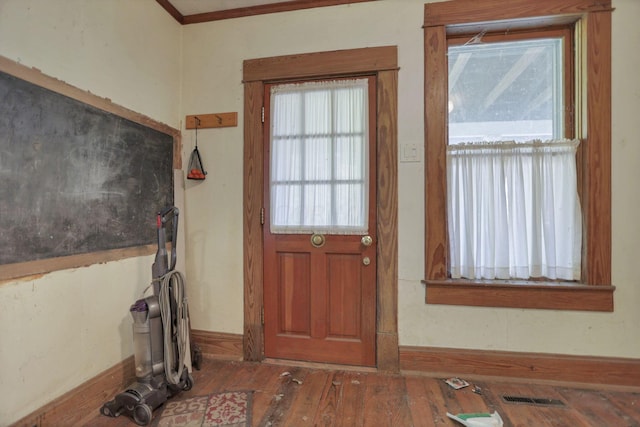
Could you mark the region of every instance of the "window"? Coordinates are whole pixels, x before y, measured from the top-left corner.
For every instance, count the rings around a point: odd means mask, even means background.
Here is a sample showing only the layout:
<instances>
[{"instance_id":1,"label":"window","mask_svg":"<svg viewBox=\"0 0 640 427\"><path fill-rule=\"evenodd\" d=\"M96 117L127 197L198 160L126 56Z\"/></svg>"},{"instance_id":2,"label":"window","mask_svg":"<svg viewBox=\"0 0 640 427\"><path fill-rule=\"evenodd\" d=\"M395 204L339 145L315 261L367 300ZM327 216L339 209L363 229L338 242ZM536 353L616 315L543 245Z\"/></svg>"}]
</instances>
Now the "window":
<instances>
[{"instance_id":1,"label":"window","mask_svg":"<svg viewBox=\"0 0 640 427\"><path fill-rule=\"evenodd\" d=\"M271 233L331 232L341 234L360 234L368 231L368 142L368 79L357 79L271 85L271 165L270 172L271 204Z\"/></svg>"},{"instance_id":2,"label":"window","mask_svg":"<svg viewBox=\"0 0 640 427\"><path fill-rule=\"evenodd\" d=\"M610 47L611 10L609 1L595 5L587 0L562 0L542 0L532 8L527 0L516 0L496 10L492 1L455 0L425 5L425 207L425 266L428 303L537 308L612 311L613 305L610 266ZM533 212L537 217L515 228L509 219ZM534 231L542 226L561 233L549 242L547 234ZM542 207L535 208L523 200L535 200L531 193L541 195ZM506 265L496 264L496 259L511 259L526 260ZM511 174L514 158L524 173ZM551 206L551 216L539 217L546 205ZM488 191L489 184L492 180L498 183L495 190ZM528 171L545 170L541 178ZM488 240L478 243L478 235L488 235ZM558 221L549 228L548 218ZM530 263L541 257L548 261Z\"/></svg>"},{"instance_id":3,"label":"window","mask_svg":"<svg viewBox=\"0 0 640 427\"><path fill-rule=\"evenodd\" d=\"M564 55L564 46L572 46L571 28L564 30L489 36L482 32L472 36L448 38L448 144L446 154L447 209L449 249L449 273L451 278L484 279L519 279L542 278L574 281L580 279L581 247L581 214L576 182L576 141L565 141L565 136L573 133L565 123L565 111L574 111L570 97L565 96L565 90L570 93L571 54Z\"/></svg>"}]
</instances>

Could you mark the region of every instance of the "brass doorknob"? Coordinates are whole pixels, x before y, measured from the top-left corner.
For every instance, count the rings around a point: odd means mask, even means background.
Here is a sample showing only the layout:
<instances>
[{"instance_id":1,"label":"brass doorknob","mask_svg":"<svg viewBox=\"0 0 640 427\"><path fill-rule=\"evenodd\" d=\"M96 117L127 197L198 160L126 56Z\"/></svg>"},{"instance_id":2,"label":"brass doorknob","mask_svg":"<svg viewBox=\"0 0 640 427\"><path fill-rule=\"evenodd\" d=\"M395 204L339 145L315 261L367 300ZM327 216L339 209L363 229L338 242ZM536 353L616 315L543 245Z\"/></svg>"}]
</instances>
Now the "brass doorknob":
<instances>
[{"instance_id":1,"label":"brass doorknob","mask_svg":"<svg viewBox=\"0 0 640 427\"><path fill-rule=\"evenodd\" d=\"M361 241L362 245L366 246L368 247L369 245L370 247L373 242L372 236L366 235L362 237Z\"/></svg>"},{"instance_id":2,"label":"brass doorknob","mask_svg":"<svg viewBox=\"0 0 640 427\"><path fill-rule=\"evenodd\" d=\"M325 238L324 235L315 233L311 237L311 243L314 247L318 248L323 246L325 242Z\"/></svg>"}]
</instances>

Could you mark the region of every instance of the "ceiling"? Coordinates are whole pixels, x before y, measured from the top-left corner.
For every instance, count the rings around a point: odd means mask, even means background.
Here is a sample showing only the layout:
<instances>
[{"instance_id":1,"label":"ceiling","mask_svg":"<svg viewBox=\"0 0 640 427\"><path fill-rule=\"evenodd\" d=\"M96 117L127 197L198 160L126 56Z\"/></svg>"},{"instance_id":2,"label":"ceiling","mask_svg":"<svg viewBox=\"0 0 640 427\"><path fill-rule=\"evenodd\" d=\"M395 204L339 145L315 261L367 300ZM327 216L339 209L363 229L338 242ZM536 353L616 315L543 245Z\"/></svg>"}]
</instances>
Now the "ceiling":
<instances>
[{"instance_id":1,"label":"ceiling","mask_svg":"<svg viewBox=\"0 0 640 427\"><path fill-rule=\"evenodd\" d=\"M280 12L318 7L372 1L376 0L155 0L181 24L188 24L262 14Z\"/></svg>"}]
</instances>

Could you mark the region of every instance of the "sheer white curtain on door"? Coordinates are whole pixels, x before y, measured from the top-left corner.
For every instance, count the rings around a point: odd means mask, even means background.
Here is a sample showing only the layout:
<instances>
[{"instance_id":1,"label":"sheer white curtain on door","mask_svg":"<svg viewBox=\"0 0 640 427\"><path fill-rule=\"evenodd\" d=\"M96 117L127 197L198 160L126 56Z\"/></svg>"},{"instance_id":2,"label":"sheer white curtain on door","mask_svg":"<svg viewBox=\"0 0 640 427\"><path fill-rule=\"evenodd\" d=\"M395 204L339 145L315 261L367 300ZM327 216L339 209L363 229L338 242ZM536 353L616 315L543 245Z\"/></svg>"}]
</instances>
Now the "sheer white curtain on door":
<instances>
[{"instance_id":1,"label":"sheer white curtain on door","mask_svg":"<svg viewBox=\"0 0 640 427\"><path fill-rule=\"evenodd\" d=\"M270 212L272 233L296 233L319 232L339 234L359 234L368 231L368 79L358 79L275 85L271 88L271 105Z\"/></svg>"},{"instance_id":2,"label":"sheer white curtain on door","mask_svg":"<svg viewBox=\"0 0 640 427\"><path fill-rule=\"evenodd\" d=\"M448 222L450 255L450 273L452 278L484 279L524 279L540 277L564 280L579 280L581 267L581 212L577 189L575 153L578 145L578 141L542 142L537 141L526 143L502 142L447 145Z\"/></svg>"}]
</instances>

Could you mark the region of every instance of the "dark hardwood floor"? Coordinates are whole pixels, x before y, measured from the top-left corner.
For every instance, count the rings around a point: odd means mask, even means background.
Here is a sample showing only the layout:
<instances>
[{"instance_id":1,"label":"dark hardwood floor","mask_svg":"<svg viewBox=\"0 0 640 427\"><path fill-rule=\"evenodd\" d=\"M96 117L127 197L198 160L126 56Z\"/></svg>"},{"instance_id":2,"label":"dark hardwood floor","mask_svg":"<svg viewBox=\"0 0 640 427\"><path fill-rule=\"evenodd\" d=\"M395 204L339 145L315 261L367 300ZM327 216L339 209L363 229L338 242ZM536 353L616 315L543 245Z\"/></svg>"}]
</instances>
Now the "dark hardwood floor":
<instances>
[{"instance_id":1,"label":"dark hardwood floor","mask_svg":"<svg viewBox=\"0 0 640 427\"><path fill-rule=\"evenodd\" d=\"M224 361L206 358L201 371L194 371L194 385L191 390L175 396L171 400L223 391L253 390L252 426L369 426L373 427L394 426L462 426L447 417L445 413L488 412L498 411L507 426L563 426L571 427L586 426L603 427L640 426L640 391L610 389L599 389L490 380L477 381L465 388L454 390L440 378L412 375L394 375L358 370L334 370L294 365ZM112 418L100 415L98 405L92 413L76 414L77 425L104 427L135 426L134 422L123 416ZM542 404L505 402L504 395L548 400ZM547 404L555 399L554 405Z\"/></svg>"}]
</instances>

